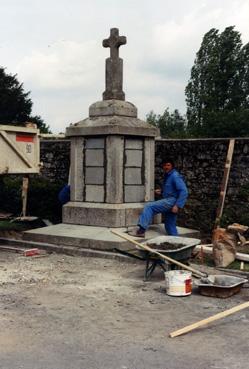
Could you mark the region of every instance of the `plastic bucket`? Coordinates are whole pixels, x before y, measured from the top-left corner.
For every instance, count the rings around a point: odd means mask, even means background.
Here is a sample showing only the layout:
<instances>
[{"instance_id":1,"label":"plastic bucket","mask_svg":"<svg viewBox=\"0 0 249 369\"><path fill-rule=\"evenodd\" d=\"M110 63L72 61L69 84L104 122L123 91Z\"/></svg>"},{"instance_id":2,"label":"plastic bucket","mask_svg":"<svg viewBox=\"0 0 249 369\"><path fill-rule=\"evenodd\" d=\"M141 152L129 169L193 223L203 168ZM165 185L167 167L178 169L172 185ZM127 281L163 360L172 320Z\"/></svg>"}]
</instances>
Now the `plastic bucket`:
<instances>
[{"instance_id":1,"label":"plastic bucket","mask_svg":"<svg viewBox=\"0 0 249 369\"><path fill-rule=\"evenodd\" d=\"M186 296L191 294L192 290L192 273L190 272L179 270L173 270L165 272L166 288L166 293L171 296Z\"/></svg>"}]
</instances>

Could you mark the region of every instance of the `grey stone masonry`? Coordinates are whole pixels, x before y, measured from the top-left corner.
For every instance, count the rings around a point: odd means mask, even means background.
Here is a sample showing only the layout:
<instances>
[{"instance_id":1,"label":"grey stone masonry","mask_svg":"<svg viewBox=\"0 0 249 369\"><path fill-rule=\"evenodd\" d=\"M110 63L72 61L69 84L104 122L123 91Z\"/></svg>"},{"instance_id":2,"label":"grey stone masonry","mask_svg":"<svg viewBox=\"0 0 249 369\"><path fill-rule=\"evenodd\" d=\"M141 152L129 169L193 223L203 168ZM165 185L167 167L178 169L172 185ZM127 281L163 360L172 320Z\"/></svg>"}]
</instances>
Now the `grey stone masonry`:
<instances>
[{"instance_id":1,"label":"grey stone masonry","mask_svg":"<svg viewBox=\"0 0 249 369\"><path fill-rule=\"evenodd\" d=\"M144 202L145 192L144 186L126 185L125 188L125 201L126 203L139 202Z\"/></svg>"},{"instance_id":2,"label":"grey stone masonry","mask_svg":"<svg viewBox=\"0 0 249 369\"><path fill-rule=\"evenodd\" d=\"M75 224L87 225L92 226L92 225L106 227L125 227L137 224L137 220L143 208L143 203L115 204L107 204L84 202L78 203L74 202L70 202L63 206L63 215L64 223Z\"/></svg>"},{"instance_id":3,"label":"grey stone masonry","mask_svg":"<svg viewBox=\"0 0 249 369\"><path fill-rule=\"evenodd\" d=\"M159 131L154 127L149 124L144 122L137 118L133 118L124 116L103 116L105 115L91 118L86 118L86 119L68 127L67 130L67 137L83 136L104 135L117 135L132 136L151 137L155 137Z\"/></svg>"},{"instance_id":4,"label":"grey stone masonry","mask_svg":"<svg viewBox=\"0 0 249 369\"><path fill-rule=\"evenodd\" d=\"M85 148L88 149L97 149L101 148L100 149L105 147L105 139L103 138L89 138L85 140Z\"/></svg>"},{"instance_id":5,"label":"grey stone masonry","mask_svg":"<svg viewBox=\"0 0 249 369\"><path fill-rule=\"evenodd\" d=\"M92 185L86 185L86 189L85 190L86 194L85 197L87 202L98 202L103 203L104 201L104 186Z\"/></svg>"},{"instance_id":6,"label":"grey stone masonry","mask_svg":"<svg viewBox=\"0 0 249 369\"><path fill-rule=\"evenodd\" d=\"M142 139L130 138L126 138L125 141L125 148L127 149L131 149L142 150L143 148L143 141Z\"/></svg>"},{"instance_id":7,"label":"grey stone masonry","mask_svg":"<svg viewBox=\"0 0 249 369\"><path fill-rule=\"evenodd\" d=\"M87 167L85 171L85 184L104 184L104 168L98 167Z\"/></svg>"},{"instance_id":8,"label":"grey stone masonry","mask_svg":"<svg viewBox=\"0 0 249 369\"><path fill-rule=\"evenodd\" d=\"M95 166L100 166L100 167L104 165L104 150L100 149L87 149L85 152L85 157L86 155L85 161L85 165L88 166L92 166L97 167Z\"/></svg>"},{"instance_id":9,"label":"grey stone masonry","mask_svg":"<svg viewBox=\"0 0 249 369\"><path fill-rule=\"evenodd\" d=\"M142 183L142 177L141 168L126 168L125 171L125 184L137 184L141 185Z\"/></svg>"},{"instance_id":10,"label":"grey stone masonry","mask_svg":"<svg viewBox=\"0 0 249 369\"><path fill-rule=\"evenodd\" d=\"M141 168L142 164L143 152L142 150L125 150L125 166L128 167L137 167Z\"/></svg>"}]
</instances>

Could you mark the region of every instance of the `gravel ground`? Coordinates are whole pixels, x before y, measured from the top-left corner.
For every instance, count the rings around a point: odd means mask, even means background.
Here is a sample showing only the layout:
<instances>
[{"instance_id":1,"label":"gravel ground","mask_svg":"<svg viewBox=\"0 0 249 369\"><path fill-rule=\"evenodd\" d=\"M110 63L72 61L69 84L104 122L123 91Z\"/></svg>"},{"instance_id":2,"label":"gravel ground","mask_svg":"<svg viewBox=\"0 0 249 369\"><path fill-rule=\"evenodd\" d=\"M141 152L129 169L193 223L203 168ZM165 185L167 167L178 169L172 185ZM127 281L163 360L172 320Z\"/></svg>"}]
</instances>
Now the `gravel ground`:
<instances>
[{"instance_id":1,"label":"gravel ground","mask_svg":"<svg viewBox=\"0 0 249 369\"><path fill-rule=\"evenodd\" d=\"M192 296L182 297L171 297L166 295L163 274L159 269L148 283L143 281L144 263L135 264L125 263L114 260L74 257L53 254L42 258L23 257L18 254L0 251L0 369L7 369L146 369L226 369L248 368L249 308L180 337L168 338L170 332L249 300L249 290L245 288L238 294L227 299L220 299L201 296L194 290Z\"/></svg>"}]
</instances>

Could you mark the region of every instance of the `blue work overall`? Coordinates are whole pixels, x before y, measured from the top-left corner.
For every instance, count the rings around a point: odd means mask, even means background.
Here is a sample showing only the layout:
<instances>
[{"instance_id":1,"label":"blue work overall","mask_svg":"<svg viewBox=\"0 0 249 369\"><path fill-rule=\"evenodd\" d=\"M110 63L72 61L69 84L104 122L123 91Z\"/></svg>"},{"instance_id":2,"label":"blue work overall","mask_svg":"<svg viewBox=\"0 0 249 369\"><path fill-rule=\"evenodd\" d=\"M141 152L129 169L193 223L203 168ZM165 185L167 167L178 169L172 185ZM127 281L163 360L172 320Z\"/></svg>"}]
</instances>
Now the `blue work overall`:
<instances>
[{"instance_id":1,"label":"blue work overall","mask_svg":"<svg viewBox=\"0 0 249 369\"><path fill-rule=\"evenodd\" d=\"M163 199L157 201L149 202L145 205L144 209L139 218L138 225L146 230L151 223L154 215L161 213L165 215L165 222L164 222L166 233L169 235L177 236L178 232L176 226L177 214L172 212L172 207L176 205L180 208L182 208L186 201L188 194L187 188L180 174L173 168L169 173L165 174L164 178L163 187Z\"/></svg>"}]
</instances>

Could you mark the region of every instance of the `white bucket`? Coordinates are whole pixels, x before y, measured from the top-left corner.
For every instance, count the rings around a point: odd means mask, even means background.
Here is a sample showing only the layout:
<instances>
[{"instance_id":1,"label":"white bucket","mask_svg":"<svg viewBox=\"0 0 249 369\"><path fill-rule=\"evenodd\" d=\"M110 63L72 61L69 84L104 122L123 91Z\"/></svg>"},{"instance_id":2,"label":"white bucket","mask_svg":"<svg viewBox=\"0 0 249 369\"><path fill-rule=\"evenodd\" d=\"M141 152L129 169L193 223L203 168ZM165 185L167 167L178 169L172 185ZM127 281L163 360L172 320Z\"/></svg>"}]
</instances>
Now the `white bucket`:
<instances>
[{"instance_id":1,"label":"white bucket","mask_svg":"<svg viewBox=\"0 0 249 369\"><path fill-rule=\"evenodd\" d=\"M191 294L192 290L192 273L190 272L179 270L173 270L165 272L166 288L166 292L168 295L175 296L186 296Z\"/></svg>"}]
</instances>

